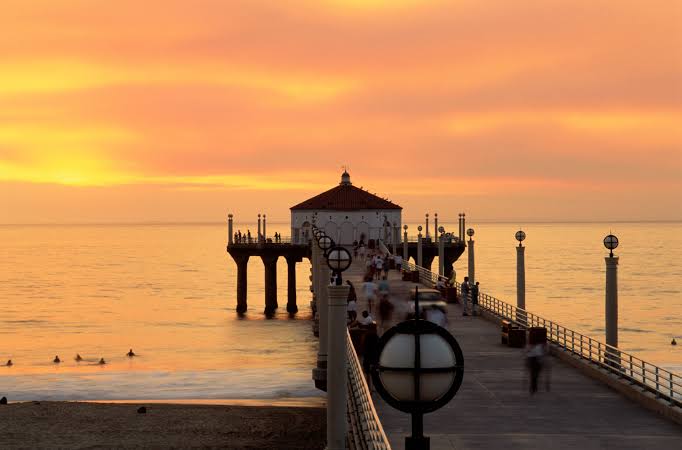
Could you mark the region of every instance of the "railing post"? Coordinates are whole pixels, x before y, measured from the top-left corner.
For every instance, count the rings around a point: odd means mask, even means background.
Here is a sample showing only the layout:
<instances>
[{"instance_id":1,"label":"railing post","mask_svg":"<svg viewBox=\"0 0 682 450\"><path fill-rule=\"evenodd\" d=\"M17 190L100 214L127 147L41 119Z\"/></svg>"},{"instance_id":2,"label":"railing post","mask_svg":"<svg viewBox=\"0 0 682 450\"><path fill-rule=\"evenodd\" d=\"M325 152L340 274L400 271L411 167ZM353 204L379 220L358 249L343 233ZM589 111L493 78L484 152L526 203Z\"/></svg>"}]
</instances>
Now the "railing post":
<instances>
[{"instance_id":1,"label":"railing post","mask_svg":"<svg viewBox=\"0 0 682 450\"><path fill-rule=\"evenodd\" d=\"M644 386L645 388L646 386L646 364L643 360L642 363L642 382Z\"/></svg>"},{"instance_id":2,"label":"railing post","mask_svg":"<svg viewBox=\"0 0 682 450\"><path fill-rule=\"evenodd\" d=\"M655 373L656 392L657 399L660 395L659 394L659 368L660 367L656 366Z\"/></svg>"},{"instance_id":3,"label":"railing post","mask_svg":"<svg viewBox=\"0 0 682 450\"><path fill-rule=\"evenodd\" d=\"M633 380L634 380L633 371L632 355L629 355L630 374L630 375Z\"/></svg>"}]
</instances>

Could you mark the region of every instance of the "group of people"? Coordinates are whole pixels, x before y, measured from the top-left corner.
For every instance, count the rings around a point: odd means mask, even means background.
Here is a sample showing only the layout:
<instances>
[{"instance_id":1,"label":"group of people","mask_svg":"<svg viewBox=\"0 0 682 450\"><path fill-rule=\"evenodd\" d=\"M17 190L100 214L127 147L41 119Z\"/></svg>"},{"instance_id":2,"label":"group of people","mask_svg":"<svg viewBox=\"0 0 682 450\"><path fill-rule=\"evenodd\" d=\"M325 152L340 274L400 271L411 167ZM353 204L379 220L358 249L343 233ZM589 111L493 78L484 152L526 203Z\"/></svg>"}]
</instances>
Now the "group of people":
<instances>
[{"instance_id":1,"label":"group of people","mask_svg":"<svg viewBox=\"0 0 682 450\"><path fill-rule=\"evenodd\" d=\"M247 230L247 233L243 234L239 229L238 231L234 233L234 239L235 243L251 243L252 241L250 230Z\"/></svg>"},{"instance_id":2,"label":"group of people","mask_svg":"<svg viewBox=\"0 0 682 450\"><path fill-rule=\"evenodd\" d=\"M238 231L234 233L234 242L240 244L247 243L251 243L253 242L250 230L247 230L247 233L243 234L239 229ZM276 232L274 234L274 243L281 243L281 233ZM264 237L261 233L258 238L258 242L265 240L265 235Z\"/></svg>"}]
</instances>

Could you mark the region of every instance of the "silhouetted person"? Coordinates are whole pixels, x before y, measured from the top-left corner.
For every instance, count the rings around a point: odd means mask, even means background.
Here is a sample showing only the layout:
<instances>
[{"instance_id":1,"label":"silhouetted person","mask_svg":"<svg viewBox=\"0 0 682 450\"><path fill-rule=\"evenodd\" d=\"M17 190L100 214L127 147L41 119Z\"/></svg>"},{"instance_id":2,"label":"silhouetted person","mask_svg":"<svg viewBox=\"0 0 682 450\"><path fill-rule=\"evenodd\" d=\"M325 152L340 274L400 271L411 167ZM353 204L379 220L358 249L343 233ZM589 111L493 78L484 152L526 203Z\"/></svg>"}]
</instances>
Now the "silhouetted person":
<instances>
[{"instance_id":1,"label":"silhouetted person","mask_svg":"<svg viewBox=\"0 0 682 450\"><path fill-rule=\"evenodd\" d=\"M371 374L372 366L376 365L378 361L378 336L376 332L369 331L365 336L363 348L363 358L362 362L366 380L369 388L371 388Z\"/></svg>"},{"instance_id":2,"label":"silhouetted person","mask_svg":"<svg viewBox=\"0 0 682 450\"><path fill-rule=\"evenodd\" d=\"M75 361L78 362L82 361L83 359L80 354L77 354L75 358Z\"/></svg>"},{"instance_id":3,"label":"silhouetted person","mask_svg":"<svg viewBox=\"0 0 682 450\"><path fill-rule=\"evenodd\" d=\"M54 360L52 361L55 363L60 363L61 361L58 356L55 356Z\"/></svg>"},{"instance_id":4,"label":"silhouetted person","mask_svg":"<svg viewBox=\"0 0 682 450\"><path fill-rule=\"evenodd\" d=\"M462 302L463 311L462 316L468 316L468 311L467 313L470 291L469 278L464 276L464 280L461 286L461 290Z\"/></svg>"},{"instance_id":5,"label":"silhouetted person","mask_svg":"<svg viewBox=\"0 0 682 450\"><path fill-rule=\"evenodd\" d=\"M677 346L677 343L674 337L671 342L671 345L675 346L676 344Z\"/></svg>"},{"instance_id":6,"label":"silhouetted person","mask_svg":"<svg viewBox=\"0 0 682 450\"><path fill-rule=\"evenodd\" d=\"M251 243L251 235L250 230L247 230L247 237L248 243Z\"/></svg>"},{"instance_id":7,"label":"silhouetted person","mask_svg":"<svg viewBox=\"0 0 682 450\"><path fill-rule=\"evenodd\" d=\"M136 355L133 351L132 347L126 355L130 358L135 357Z\"/></svg>"},{"instance_id":8,"label":"silhouetted person","mask_svg":"<svg viewBox=\"0 0 682 450\"><path fill-rule=\"evenodd\" d=\"M11 359L7 361L6 365L7 367L11 367L13 364L12 360Z\"/></svg>"},{"instance_id":9,"label":"silhouetted person","mask_svg":"<svg viewBox=\"0 0 682 450\"><path fill-rule=\"evenodd\" d=\"M475 315L479 315L479 310L478 306L479 302L479 282L476 282L471 288L471 295L472 311L472 315L477 316Z\"/></svg>"},{"instance_id":10,"label":"silhouetted person","mask_svg":"<svg viewBox=\"0 0 682 450\"><path fill-rule=\"evenodd\" d=\"M101 358L98 364L101 365L105 365L106 363L107 362L103 359L105 358Z\"/></svg>"}]
</instances>

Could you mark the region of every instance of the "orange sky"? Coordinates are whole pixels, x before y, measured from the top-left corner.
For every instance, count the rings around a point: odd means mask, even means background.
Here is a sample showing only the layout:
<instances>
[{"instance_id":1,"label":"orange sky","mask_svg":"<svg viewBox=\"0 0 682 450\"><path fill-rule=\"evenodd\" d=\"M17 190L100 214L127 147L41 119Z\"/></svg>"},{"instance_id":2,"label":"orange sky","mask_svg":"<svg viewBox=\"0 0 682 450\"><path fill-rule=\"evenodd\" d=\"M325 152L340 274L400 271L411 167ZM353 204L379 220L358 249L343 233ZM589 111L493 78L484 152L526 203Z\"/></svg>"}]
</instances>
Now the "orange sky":
<instances>
[{"instance_id":1,"label":"orange sky","mask_svg":"<svg viewBox=\"0 0 682 450\"><path fill-rule=\"evenodd\" d=\"M229 210L246 219L264 211L273 219L288 219L288 207L338 183L342 165L349 165L353 181L402 205L409 220L437 210L444 219L465 210L472 220L682 220L682 3L668 0L625 1L341 0L206 0L182 1L4 0L0 17L0 223L223 220Z\"/></svg>"}]
</instances>

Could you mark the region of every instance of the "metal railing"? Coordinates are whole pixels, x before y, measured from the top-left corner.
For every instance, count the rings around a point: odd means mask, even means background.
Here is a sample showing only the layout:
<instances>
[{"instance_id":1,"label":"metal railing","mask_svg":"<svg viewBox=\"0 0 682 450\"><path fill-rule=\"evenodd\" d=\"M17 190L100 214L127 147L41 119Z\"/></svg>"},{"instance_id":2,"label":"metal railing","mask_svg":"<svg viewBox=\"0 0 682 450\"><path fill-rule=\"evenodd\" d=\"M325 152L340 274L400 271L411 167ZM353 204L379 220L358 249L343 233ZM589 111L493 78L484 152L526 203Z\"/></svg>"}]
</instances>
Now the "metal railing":
<instances>
[{"instance_id":1,"label":"metal railing","mask_svg":"<svg viewBox=\"0 0 682 450\"><path fill-rule=\"evenodd\" d=\"M682 376L643 360L635 356L568 328L484 293L479 293L479 307L502 319L508 320L522 328L543 327L547 329L547 336L550 343L629 382L633 385L669 402L671 406L682 407ZM439 280L447 282L446 278L408 261L403 261L403 270L419 271L421 284L431 287L435 286ZM461 299L461 283L454 284Z\"/></svg>"},{"instance_id":2,"label":"metal railing","mask_svg":"<svg viewBox=\"0 0 682 450\"><path fill-rule=\"evenodd\" d=\"M347 369L348 377L347 390L348 438L348 445L350 450L358 449L367 450L391 450L391 446L382 426L374 406L370 391L365 379L361 364L353 346L350 336L347 331L346 337Z\"/></svg>"}]
</instances>

